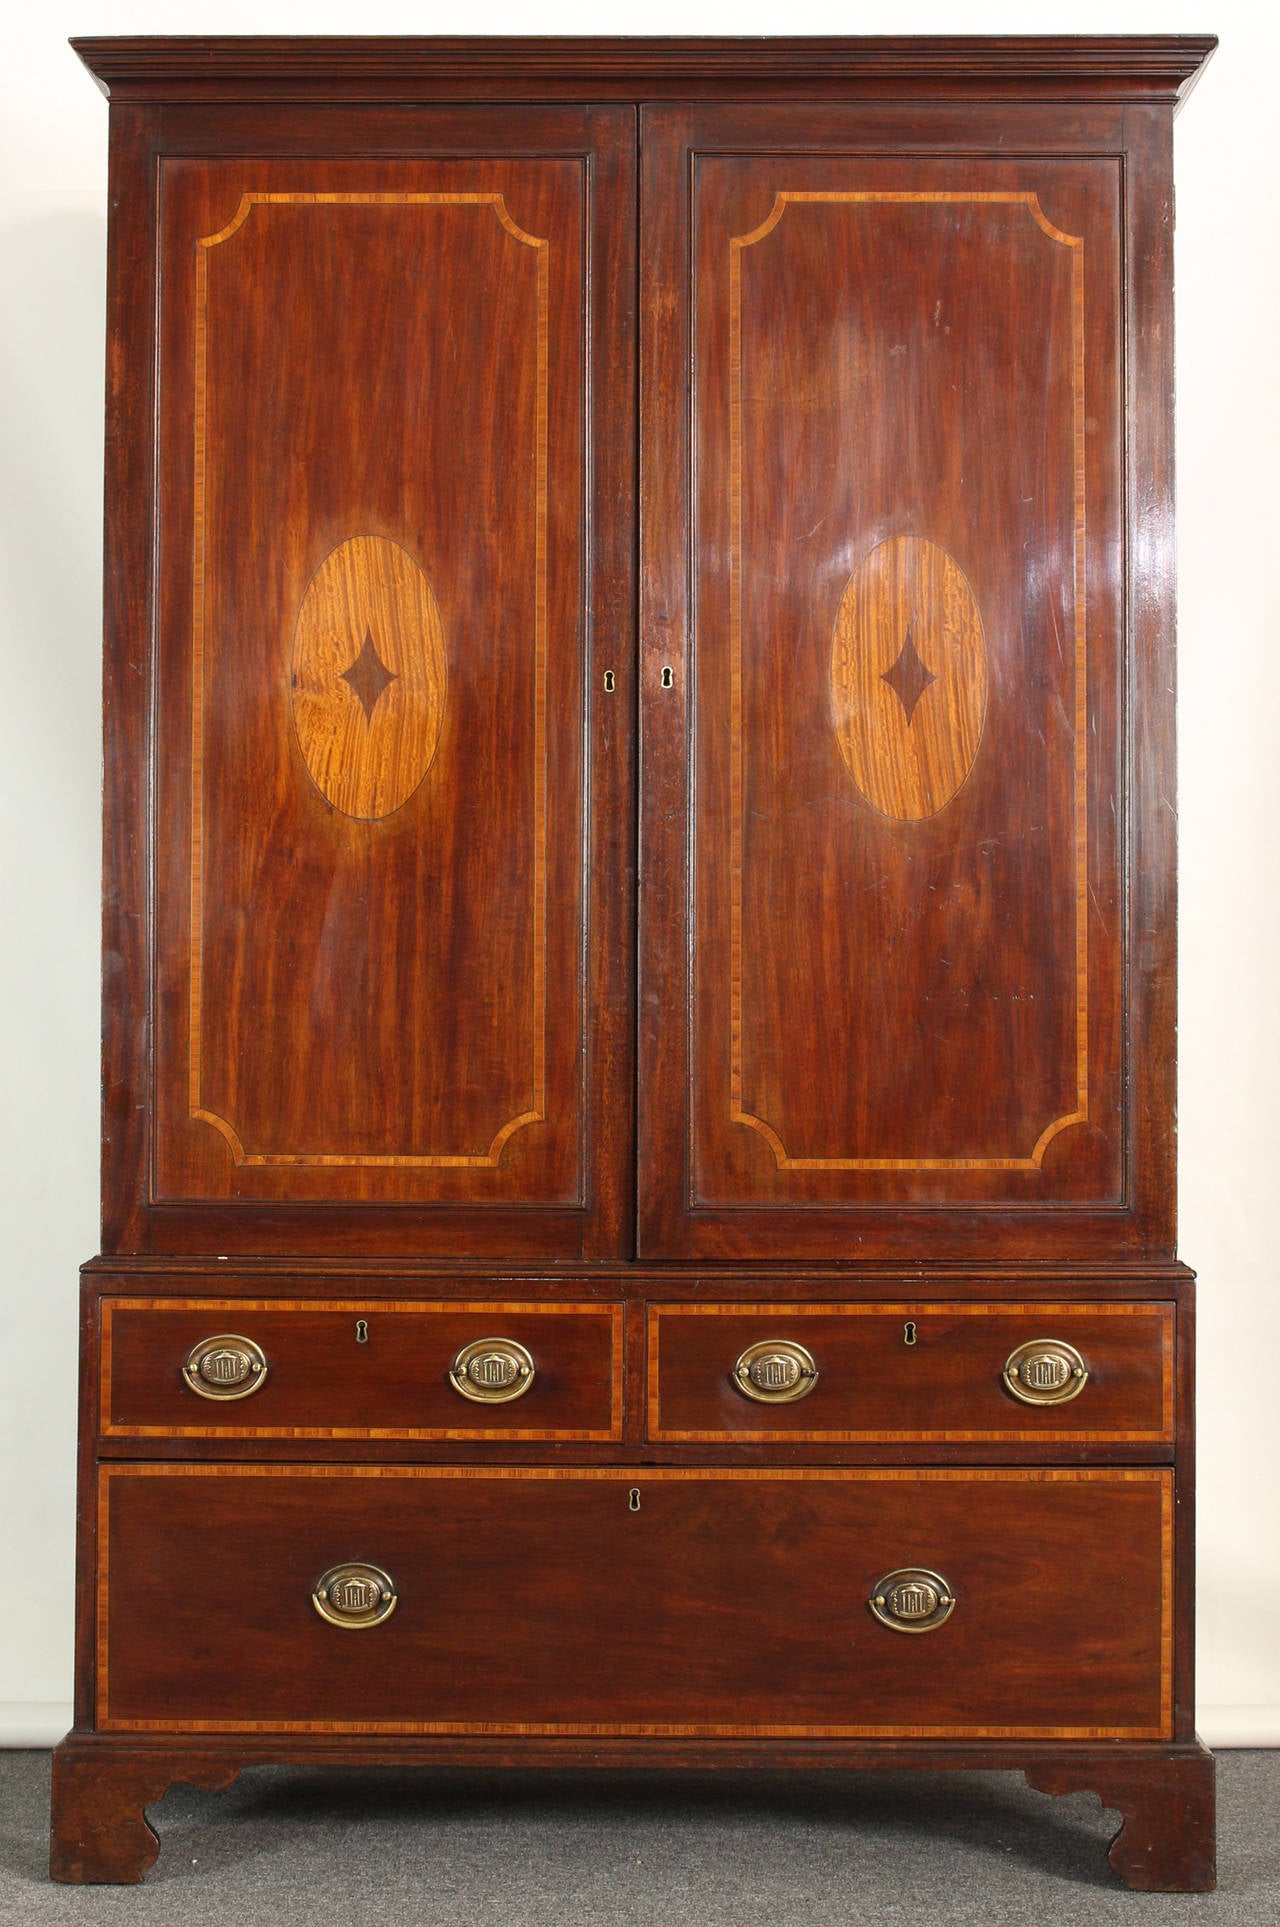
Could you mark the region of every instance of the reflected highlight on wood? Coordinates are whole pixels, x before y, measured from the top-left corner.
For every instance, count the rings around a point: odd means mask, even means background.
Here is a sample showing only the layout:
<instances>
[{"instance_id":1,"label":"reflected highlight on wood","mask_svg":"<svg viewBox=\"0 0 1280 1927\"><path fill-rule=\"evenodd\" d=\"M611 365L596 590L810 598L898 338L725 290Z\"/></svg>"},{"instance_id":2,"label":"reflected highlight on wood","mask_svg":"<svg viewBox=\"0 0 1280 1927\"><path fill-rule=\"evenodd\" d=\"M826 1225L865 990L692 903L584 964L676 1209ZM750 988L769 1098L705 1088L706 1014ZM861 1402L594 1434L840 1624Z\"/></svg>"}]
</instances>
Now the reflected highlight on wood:
<instances>
[{"instance_id":1,"label":"reflected highlight on wood","mask_svg":"<svg viewBox=\"0 0 1280 1927\"><path fill-rule=\"evenodd\" d=\"M312 579L299 611L292 658L293 712L298 741L310 775L327 801L351 817L374 820L398 810L417 787L435 756L444 710L447 676L442 622L435 596L423 571L400 545L382 538L365 536L346 541L326 558Z\"/></svg>"},{"instance_id":2,"label":"reflected highlight on wood","mask_svg":"<svg viewBox=\"0 0 1280 1927\"><path fill-rule=\"evenodd\" d=\"M981 619L967 579L955 561L937 545L921 538L896 538L878 545L855 570L842 599L832 645L831 684L834 724L842 756L861 794L881 813L907 822L933 815L953 798L972 768L982 734L987 700L987 659Z\"/></svg>"},{"instance_id":3,"label":"reflected highlight on wood","mask_svg":"<svg viewBox=\"0 0 1280 1927\"><path fill-rule=\"evenodd\" d=\"M1088 899L1088 693L1086 568L1084 242L1047 219L1033 190L778 190L767 218L749 232L729 238L730 698L730 1121L756 1132L769 1146L779 1171L1012 1171L1041 1169L1047 1147L1061 1132L1089 1120ZM744 819L748 791L744 665L744 482L743 255L776 231L789 207L935 205L1021 205L1050 242L1071 250L1071 317L1074 640L1075 1012L1075 1107L1047 1122L1032 1146L999 1154L813 1155L791 1150L778 1129L746 1101L744 1065ZM974 765L985 719L988 677L981 617L968 581L951 556L923 538L894 538L877 546L849 579L836 621L830 671L835 728L842 756L860 790L883 816L916 822L936 813L956 795Z\"/></svg>"},{"instance_id":4,"label":"reflected highlight on wood","mask_svg":"<svg viewBox=\"0 0 1280 1927\"><path fill-rule=\"evenodd\" d=\"M1173 1473L1161 1467L866 1467L156 1463L124 1461L97 1468L96 1728L100 1732L634 1735L774 1738L1166 1740L1172 1737ZM359 1547L396 1576L400 1599L393 1631L349 1665L306 1602L320 1546ZM865 1604L878 1575L925 1544L960 1594L955 1622L924 1654L878 1629ZM199 1519L200 1584L189 1583L191 1520Z\"/></svg>"},{"instance_id":5,"label":"reflected highlight on wood","mask_svg":"<svg viewBox=\"0 0 1280 1927\"><path fill-rule=\"evenodd\" d=\"M244 192L230 222L199 240L195 258L192 633L190 956L187 1114L217 1130L237 1166L494 1169L513 1134L546 1120L547 793L549 240L526 232L511 218L501 192L289 191ZM214 252L243 232L255 209L362 210L375 206L396 210L444 207L491 213L508 236L534 253L536 279L534 505L534 845L532 870L533 1062L531 1104L504 1119L484 1149L422 1151L279 1148L250 1145L242 1124L205 1100L202 1056L205 1023L206 697L213 637L208 624L209 568L210 261ZM328 554L307 587L298 611L292 652L292 711L297 741L313 781L333 807L358 820L373 821L399 810L421 783L438 747L446 696L447 672L442 618L432 585L409 552L385 537L353 536Z\"/></svg>"}]
</instances>

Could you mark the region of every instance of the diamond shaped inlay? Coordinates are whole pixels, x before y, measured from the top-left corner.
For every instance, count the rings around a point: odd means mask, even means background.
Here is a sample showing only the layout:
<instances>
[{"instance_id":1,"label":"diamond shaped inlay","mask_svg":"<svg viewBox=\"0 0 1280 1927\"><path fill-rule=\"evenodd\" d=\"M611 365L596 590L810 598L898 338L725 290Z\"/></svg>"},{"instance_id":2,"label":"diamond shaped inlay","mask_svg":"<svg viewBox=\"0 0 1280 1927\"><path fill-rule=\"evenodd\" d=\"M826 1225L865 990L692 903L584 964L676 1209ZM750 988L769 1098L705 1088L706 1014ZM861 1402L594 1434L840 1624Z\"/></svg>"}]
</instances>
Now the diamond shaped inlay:
<instances>
[{"instance_id":1,"label":"diamond shaped inlay","mask_svg":"<svg viewBox=\"0 0 1280 1927\"><path fill-rule=\"evenodd\" d=\"M863 799L880 814L900 822L918 822L937 813L955 797L975 764L985 725L988 687L987 651L981 616L967 578L949 553L924 538L894 536L865 554L846 585L833 631L830 676L830 714L844 764Z\"/></svg>"},{"instance_id":2,"label":"diamond shaped inlay","mask_svg":"<svg viewBox=\"0 0 1280 1927\"><path fill-rule=\"evenodd\" d=\"M295 735L309 775L328 804L356 820L377 821L402 808L424 778L439 745L448 689L448 669L442 620L432 587L419 565L403 547L385 537L353 536L331 551L311 578L296 617L290 677Z\"/></svg>"},{"instance_id":3,"label":"diamond shaped inlay","mask_svg":"<svg viewBox=\"0 0 1280 1927\"><path fill-rule=\"evenodd\" d=\"M917 652L914 642L915 619L914 615L897 660L880 676L898 698L903 708L907 724L911 723L915 710L927 689L938 677L927 667Z\"/></svg>"},{"instance_id":4,"label":"diamond shaped inlay","mask_svg":"<svg viewBox=\"0 0 1280 1927\"><path fill-rule=\"evenodd\" d=\"M372 638L371 631L367 629L365 639L359 654L347 670L341 673L341 679L347 682L363 707L367 722L371 720L374 709L390 682L397 679L397 673L389 670L380 657Z\"/></svg>"}]
</instances>

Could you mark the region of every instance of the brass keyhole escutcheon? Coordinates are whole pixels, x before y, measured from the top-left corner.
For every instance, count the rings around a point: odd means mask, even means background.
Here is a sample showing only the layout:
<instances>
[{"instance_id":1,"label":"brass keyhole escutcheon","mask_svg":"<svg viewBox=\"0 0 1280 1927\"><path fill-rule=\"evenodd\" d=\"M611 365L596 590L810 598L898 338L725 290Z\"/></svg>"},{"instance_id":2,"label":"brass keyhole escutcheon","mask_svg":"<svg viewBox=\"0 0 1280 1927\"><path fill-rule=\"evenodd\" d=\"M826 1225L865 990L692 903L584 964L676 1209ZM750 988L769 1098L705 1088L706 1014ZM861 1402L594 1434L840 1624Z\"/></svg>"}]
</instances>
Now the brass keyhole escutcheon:
<instances>
[{"instance_id":1,"label":"brass keyhole escutcheon","mask_svg":"<svg viewBox=\"0 0 1280 1927\"><path fill-rule=\"evenodd\" d=\"M797 1401L811 1393L820 1375L815 1360L806 1347L792 1340L764 1340L747 1347L740 1355L732 1370L731 1379L737 1389L745 1396L759 1402L776 1403Z\"/></svg>"},{"instance_id":2,"label":"brass keyhole escutcheon","mask_svg":"<svg viewBox=\"0 0 1280 1927\"><path fill-rule=\"evenodd\" d=\"M268 1362L262 1350L254 1341L235 1334L220 1334L203 1339L192 1347L182 1367L181 1375L188 1388L203 1398L226 1401L244 1398L259 1390L268 1374Z\"/></svg>"},{"instance_id":3,"label":"brass keyhole escutcheon","mask_svg":"<svg viewBox=\"0 0 1280 1927\"><path fill-rule=\"evenodd\" d=\"M662 689L671 689L674 684L674 674L672 668L668 666L664 666L661 671L660 681Z\"/></svg>"},{"instance_id":4,"label":"brass keyhole escutcheon","mask_svg":"<svg viewBox=\"0 0 1280 1927\"><path fill-rule=\"evenodd\" d=\"M912 1567L893 1570L882 1577L873 1588L868 1603L873 1615L890 1630L906 1633L921 1633L931 1631L942 1625L954 1611L956 1598L948 1582L932 1569Z\"/></svg>"},{"instance_id":5,"label":"brass keyhole escutcheon","mask_svg":"<svg viewBox=\"0 0 1280 1927\"><path fill-rule=\"evenodd\" d=\"M639 1488L634 1487L630 1489L628 1496L628 1502L629 1510L633 1512L638 1512L641 1507L641 1496Z\"/></svg>"},{"instance_id":6,"label":"brass keyhole escutcheon","mask_svg":"<svg viewBox=\"0 0 1280 1927\"><path fill-rule=\"evenodd\" d=\"M364 1629L383 1623L394 1611L398 1602L394 1584L388 1574L381 1568L364 1562L348 1562L331 1568L317 1581L312 1593L312 1603L318 1614L330 1624L347 1629Z\"/></svg>"},{"instance_id":7,"label":"brass keyhole escutcheon","mask_svg":"<svg viewBox=\"0 0 1280 1927\"><path fill-rule=\"evenodd\" d=\"M356 1321L355 1332L355 1339L358 1344L367 1344L369 1337L369 1330L367 1321L361 1318Z\"/></svg>"},{"instance_id":8,"label":"brass keyhole escutcheon","mask_svg":"<svg viewBox=\"0 0 1280 1927\"><path fill-rule=\"evenodd\" d=\"M615 672L611 670L605 670L603 677L603 685L605 693L613 694L616 689L616 679Z\"/></svg>"},{"instance_id":9,"label":"brass keyhole escutcheon","mask_svg":"<svg viewBox=\"0 0 1280 1927\"><path fill-rule=\"evenodd\" d=\"M909 1320L904 1324L903 1337L903 1344L908 1347L914 1347L917 1342L917 1327L915 1321Z\"/></svg>"},{"instance_id":10,"label":"brass keyhole escutcheon","mask_svg":"<svg viewBox=\"0 0 1280 1927\"><path fill-rule=\"evenodd\" d=\"M449 1369L448 1377L455 1390L463 1396L476 1402L505 1403L521 1397L530 1389L536 1375L534 1362L528 1350L516 1341L504 1338L485 1338L473 1341L459 1350Z\"/></svg>"},{"instance_id":11,"label":"brass keyhole escutcheon","mask_svg":"<svg viewBox=\"0 0 1280 1927\"><path fill-rule=\"evenodd\" d=\"M1080 1394L1088 1380L1089 1370L1080 1352L1067 1342L1055 1339L1033 1339L1021 1344L1007 1358L1002 1375L1005 1386L1016 1399L1027 1405L1054 1405L1069 1402Z\"/></svg>"}]
</instances>

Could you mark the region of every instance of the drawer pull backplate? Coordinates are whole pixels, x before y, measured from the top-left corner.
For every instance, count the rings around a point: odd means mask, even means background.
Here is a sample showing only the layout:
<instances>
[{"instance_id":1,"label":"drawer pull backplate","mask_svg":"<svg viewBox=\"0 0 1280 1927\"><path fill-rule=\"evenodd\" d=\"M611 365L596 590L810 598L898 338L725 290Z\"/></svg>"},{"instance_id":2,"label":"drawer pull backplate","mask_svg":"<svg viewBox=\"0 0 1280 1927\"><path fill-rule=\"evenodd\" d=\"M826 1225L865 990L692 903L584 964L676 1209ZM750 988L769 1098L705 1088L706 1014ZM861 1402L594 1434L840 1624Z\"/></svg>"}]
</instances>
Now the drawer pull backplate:
<instances>
[{"instance_id":1,"label":"drawer pull backplate","mask_svg":"<svg viewBox=\"0 0 1280 1927\"><path fill-rule=\"evenodd\" d=\"M956 1603L951 1587L941 1575L927 1568L903 1568L886 1573L875 1585L868 1603L873 1614L882 1624L895 1631L907 1633L924 1633L941 1626L951 1615Z\"/></svg>"},{"instance_id":2,"label":"drawer pull backplate","mask_svg":"<svg viewBox=\"0 0 1280 1927\"><path fill-rule=\"evenodd\" d=\"M789 1340L765 1340L747 1347L736 1361L731 1376L737 1389L750 1399L769 1403L792 1402L805 1397L814 1388L820 1374L813 1356L804 1346Z\"/></svg>"},{"instance_id":3,"label":"drawer pull backplate","mask_svg":"<svg viewBox=\"0 0 1280 1927\"><path fill-rule=\"evenodd\" d=\"M312 1602L318 1614L330 1624L347 1629L362 1629L375 1626L389 1618L398 1603L394 1584L384 1569L362 1562L349 1562L331 1568L317 1581L312 1594Z\"/></svg>"},{"instance_id":4,"label":"drawer pull backplate","mask_svg":"<svg viewBox=\"0 0 1280 1927\"><path fill-rule=\"evenodd\" d=\"M1083 1390L1089 1376L1088 1369L1080 1353L1067 1342L1055 1339L1035 1339L1018 1346L1008 1357L1003 1370L1003 1381L1012 1395L1023 1403L1033 1405L1053 1405L1071 1401Z\"/></svg>"},{"instance_id":5,"label":"drawer pull backplate","mask_svg":"<svg viewBox=\"0 0 1280 1927\"><path fill-rule=\"evenodd\" d=\"M268 1370L265 1354L254 1341L235 1334L221 1334L203 1339L191 1349L182 1367L182 1377L188 1388L202 1397L217 1400L231 1400L243 1398L257 1391L265 1381Z\"/></svg>"},{"instance_id":6,"label":"drawer pull backplate","mask_svg":"<svg viewBox=\"0 0 1280 1927\"><path fill-rule=\"evenodd\" d=\"M465 1397L478 1402L503 1403L519 1398L530 1389L535 1377L534 1361L526 1348L515 1341L504 1338L486 1338L473 1341L458 1351L449 1370L449 1379L455 1390Z\"/></svg>"}]
</instances>

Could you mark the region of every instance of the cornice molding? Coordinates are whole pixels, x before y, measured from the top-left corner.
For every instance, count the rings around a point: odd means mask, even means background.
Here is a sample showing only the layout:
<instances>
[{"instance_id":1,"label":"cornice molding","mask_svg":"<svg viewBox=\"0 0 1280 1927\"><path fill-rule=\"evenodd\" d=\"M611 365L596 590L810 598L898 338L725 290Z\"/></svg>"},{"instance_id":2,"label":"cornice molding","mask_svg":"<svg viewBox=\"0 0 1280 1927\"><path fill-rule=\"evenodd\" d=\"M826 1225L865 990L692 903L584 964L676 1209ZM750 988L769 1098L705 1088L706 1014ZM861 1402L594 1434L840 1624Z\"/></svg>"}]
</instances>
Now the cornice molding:
<instances>
[{"instance_id":1,"label":"cornice molding","mask_svg":"<svg viewBox=\"0 0 1280 1927\"><path fill-rule=\"evenodd\" d=\"M1075 37L1071 36L786 38L518 37L382 37L170 36L78 38L70 42L107 95L116 101L355 100L402 102L470 93L476 99L692 98L733 89L749 95L777 95L800 83L855 97L907 97L919 88L971 97L1084 97L1176 101L1187 92L1217 44L1213 35Z\"/></svg>"}]
</instances>

